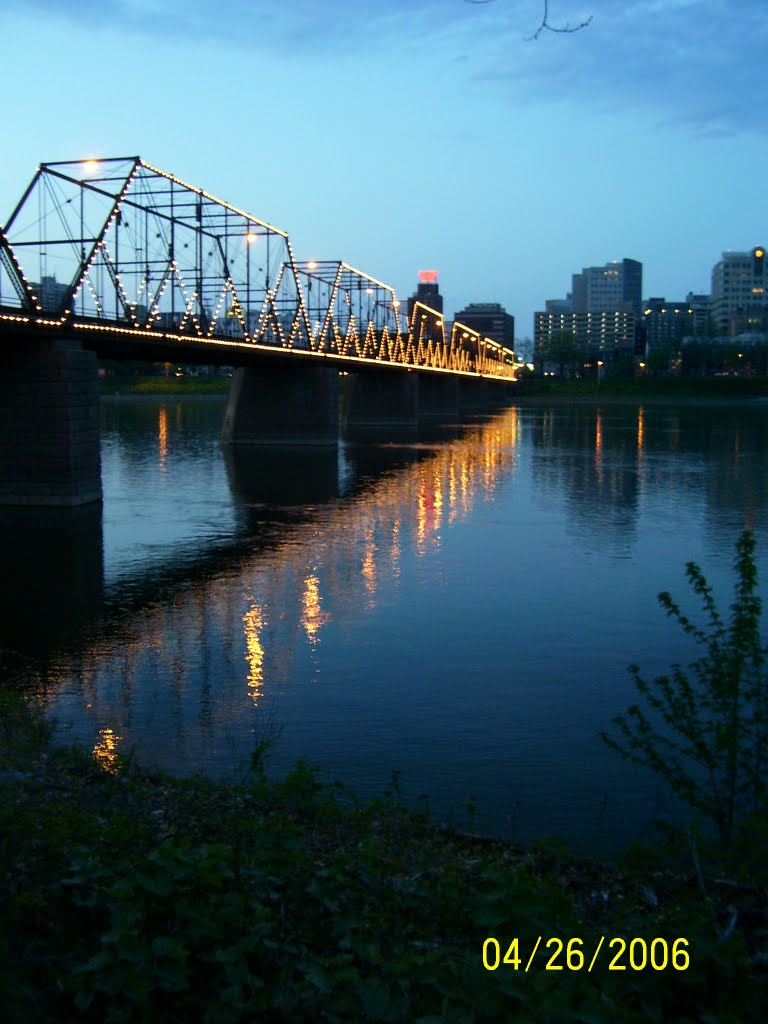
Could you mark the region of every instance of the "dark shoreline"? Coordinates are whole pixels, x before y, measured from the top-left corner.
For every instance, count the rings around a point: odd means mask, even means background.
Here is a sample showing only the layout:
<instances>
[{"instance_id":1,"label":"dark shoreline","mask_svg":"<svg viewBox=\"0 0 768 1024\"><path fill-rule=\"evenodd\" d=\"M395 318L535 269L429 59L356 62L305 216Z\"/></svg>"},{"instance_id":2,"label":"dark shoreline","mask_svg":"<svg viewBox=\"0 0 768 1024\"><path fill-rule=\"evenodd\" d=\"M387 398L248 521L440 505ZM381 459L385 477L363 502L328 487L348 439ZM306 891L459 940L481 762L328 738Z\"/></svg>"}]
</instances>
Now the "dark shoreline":
<instances>
[{"instance_id":1,"label":"dark shoreline","mask_svg":"<svg viewBox=\"0 0 768 1024\"><path fill-rule=\"evenodd\" d=\"M15 708L0 710L0 882L5 908L0 933L0 981L8 1024L30 1020L140 1022L220 1021L224 1024L339 1022L494 1022L500 1020L632 1024L641 1020L760 1020L767 1000L761 879L725 875L714 863L694 872L682 845L636 854L633 861L578 858L556 842L524 845L444 830L402 804L395 789L362 807L300 763L282 782L266 778L257 748L249 780L230 784L150 773L102 752L100 765L85 751L56 749L35 717ZM650 950L657 953L653 968L633 966ZM527 977L525 965L537 945L541 952ZM588 971L586 967L604 942L605 955Z\"/></svg>"}]
</instances>

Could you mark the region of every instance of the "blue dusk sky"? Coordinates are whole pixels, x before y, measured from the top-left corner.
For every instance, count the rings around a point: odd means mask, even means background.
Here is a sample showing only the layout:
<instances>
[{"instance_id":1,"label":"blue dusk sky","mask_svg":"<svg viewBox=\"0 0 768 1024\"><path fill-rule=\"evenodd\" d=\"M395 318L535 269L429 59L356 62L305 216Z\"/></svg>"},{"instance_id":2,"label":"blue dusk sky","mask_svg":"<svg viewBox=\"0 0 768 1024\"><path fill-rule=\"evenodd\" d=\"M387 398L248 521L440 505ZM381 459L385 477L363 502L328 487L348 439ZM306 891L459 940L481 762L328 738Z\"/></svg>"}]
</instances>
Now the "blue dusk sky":
<instances>
[{"instance_id":1,"label":"blue dusk sky","mask_svg":"<svg viewBox=\"0 0 768 1024\"><path fill-rule=\"evenodd\" d=\"M532 335L532 311L569 291L572 272L628 256L644 263L644 297L709 291L711 269L724 249L745 250L768 242L764 188L768 163L768 5L749 0L549 0L549 20L555 27L591 23L574 33L539 32L544 0L385 0L375 5L354 0L0 0L0 36L5 94L0 169L0 224L5 222L40 161L136 155L288 232L298 259L341 259L394 286L402 298L415 291L418 269L437 269L448 317L469 302L500 301L515 316L518 339Z\"/></svg>"}]
</instances>

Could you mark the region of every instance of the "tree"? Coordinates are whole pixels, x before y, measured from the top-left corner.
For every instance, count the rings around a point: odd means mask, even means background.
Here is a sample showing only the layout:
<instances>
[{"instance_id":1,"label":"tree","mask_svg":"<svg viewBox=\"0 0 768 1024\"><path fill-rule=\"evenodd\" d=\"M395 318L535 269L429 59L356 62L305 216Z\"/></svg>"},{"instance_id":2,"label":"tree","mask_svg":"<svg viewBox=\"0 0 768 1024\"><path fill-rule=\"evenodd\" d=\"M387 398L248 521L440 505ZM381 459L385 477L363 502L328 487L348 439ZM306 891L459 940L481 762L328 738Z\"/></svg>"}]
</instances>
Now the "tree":
<instances>
[{"instance_id":1,"label":"tree","mask_svg":"<svg viewBox=\"0 0 768 1024\"><path fill-rule=\"evenodd\" d=\"M541 21L537 29L531 36L527 37L527 41L536 40L543 31L549 31L555 33L575 33L588 26L592 20L592 14L585 20L575 25L566 24L562 26L554 26L549 23L549 13L548 6L549 0L543 0L543 8ZM483 5L494 2L496 0L465 0L465 2L477 5Z\"/></svg>"},{"instance_id":2,"label":"tree","mask_svg":"<svg viewBox=\"0 0 768 1024\"><path fill-rule=\"evenodd\" d=\"M583 362L584 356L584 350L577 344L574 332L564 331L553 331L552 333L539 341L535 354L535 360L537 367L542 369L545 362L556 363L559 368L559 376L564 377L566 368L570 364Z\"/></svg>"},{"instance_id":3,"label":"tree","mask_svg":"<svg viewBox=\"0 0 768 1024\"><path fill-rule=\"evenodd\" d=\"M650 715L637 704L612 720L619 733L618 739L601 732L602 739L622 756L659 774L679 797L714 823L723 849L728 847L741 820L764 809L768 788L768 678L765 671L766 649L761 645L760 630L761 601L757 593L754 534L745 530L737 541L735 566L737 578L729 625L724 622L716 606L712 591L699 567L690 561L685 571L695 594L701 599L707 623L702 629L684 614L666 591L658 595L660 604L705 651L686 671L678 664L650 682L644 680L637 665L629 666L637 689L649 707Z\"/></svg>"},{"instance_id":4,"label":"tree","mask_svg":"<svg viewBox=\"0 0 768 1024\"><path fill-rule=\"evenodd\" d=\"M672 362L676 354L676 351L671 344L665 342L649 349L645 360L648 374L652 376L662 373L666 373L670 368Z\"/></svg>"}]
</instances>

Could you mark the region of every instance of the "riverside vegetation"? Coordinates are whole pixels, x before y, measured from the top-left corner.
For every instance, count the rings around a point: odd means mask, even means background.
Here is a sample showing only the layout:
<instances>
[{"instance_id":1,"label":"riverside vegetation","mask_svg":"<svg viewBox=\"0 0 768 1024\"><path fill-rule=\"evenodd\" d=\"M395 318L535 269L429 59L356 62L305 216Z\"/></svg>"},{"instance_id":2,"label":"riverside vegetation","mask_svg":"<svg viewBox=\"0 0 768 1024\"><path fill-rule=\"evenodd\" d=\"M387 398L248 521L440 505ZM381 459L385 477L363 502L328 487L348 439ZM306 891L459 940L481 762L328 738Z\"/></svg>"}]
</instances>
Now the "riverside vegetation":
<instances>
[{"instance_id":1,"label":"riverside vegetation","mask_svg":"<svg viewBox=\"0 0 768 1024\"><path fill-rule=\"evenodd\" d=\"M179 377L173 376L156 376L110 377L100 380L100 393L104 395L159 396L169 395L180 396L216 395L227 395L231 381L230 378L221 376L201 377L185 376Z\"/></svg>"},{"instance_id":2,"label":"riverside vegetation","mask_svg":"<svg viewBox=\"0 0 768 1024\"><path fill-rule=\"evenodd\" d=\"M520 383L520 397L557 400L624 401L660 401L667 402L684 401L722 401L737 402L768 398L768 377L655 377L607 376L598 383L594 377L587 376L577 379L544 378L530 374L523 377Z\"/></svg>"},{"instance_id":3,"label":"riverside vegetation","mask_svg":"<svg viewBox=\"0 0 768 1024\"><path fill-rule=\"evenodd\" d=\"M461 1024L484 1021L591 1022L698 1021L713 1024L761 1019L768 1003L766 888L768 881L768 828L765 815L766 739L768 728L753 537L744 533L737 547L737 584L730 625L724 623L700 569L689 565L688 577L706 609L708 628L696 627L666 594L662 604L705 649L688 674L678 666L651 684L631 669L648 711L638 705L616 719L611 745L660 773L679 794L716 826L711 833L668 829L654 849L635 850L613 863L577 858L556 843L522 846L441 829L400 801L396 781L380 799L363 805L301 763L282 781L268 777L264 767L265 744L257 747L249 775L236 785L199 778L173 779L118 760L105 771L82 750L57 747L51 728L7 680L0 690L0 1000L5 1021L164 1022L392 1022ZM644 957L655 939L666 939L669 959ZM491 953L483 966L483 943L491 936L499 941L500 958ZM627 941L623 956L607 946L614 936ZM542 948L528 972L524 968L539 936ZM588 967L602 935L606 944L592 971ZM685 938L684 955L672 956L673 942Z\"/></svg>"}]
</instances>

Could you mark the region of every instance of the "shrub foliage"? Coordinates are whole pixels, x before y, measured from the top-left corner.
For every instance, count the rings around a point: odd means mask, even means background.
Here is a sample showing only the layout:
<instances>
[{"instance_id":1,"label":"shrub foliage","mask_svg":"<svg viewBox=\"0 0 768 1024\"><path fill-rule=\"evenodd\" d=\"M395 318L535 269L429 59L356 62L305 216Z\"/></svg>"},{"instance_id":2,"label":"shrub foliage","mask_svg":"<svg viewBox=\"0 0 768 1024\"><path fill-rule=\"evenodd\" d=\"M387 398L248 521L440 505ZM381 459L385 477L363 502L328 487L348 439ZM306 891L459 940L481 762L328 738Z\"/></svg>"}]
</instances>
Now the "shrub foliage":
<instances>
[{"instance_id":1,"label":"shrub foliage","mask_svg":"<svg viewBox=\"0 0 768 1024\"><path fill-rule=\"evenodd\" d=\"M744 530L737 543L735 564L736 586L728 623L719 612L711 588L698 565L689 561L685 571L693 591L703 606L704 626L697 625L683 612L667 591L658 595L661 606L702 649L702 654L686 669L675 663L669 672L647 681L636 664L629 668L646 708L634 703L625 714L613 719L619 738L602 733L604 740L620 754L658 773L683 800L715 825L723 849L731 845L736 825L764 809L768 776L768 681L765 670L766 648L762 646L760 632L761 602L758 592L754 534Z\"/></svg>"}]
</instances>

